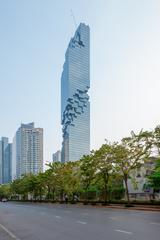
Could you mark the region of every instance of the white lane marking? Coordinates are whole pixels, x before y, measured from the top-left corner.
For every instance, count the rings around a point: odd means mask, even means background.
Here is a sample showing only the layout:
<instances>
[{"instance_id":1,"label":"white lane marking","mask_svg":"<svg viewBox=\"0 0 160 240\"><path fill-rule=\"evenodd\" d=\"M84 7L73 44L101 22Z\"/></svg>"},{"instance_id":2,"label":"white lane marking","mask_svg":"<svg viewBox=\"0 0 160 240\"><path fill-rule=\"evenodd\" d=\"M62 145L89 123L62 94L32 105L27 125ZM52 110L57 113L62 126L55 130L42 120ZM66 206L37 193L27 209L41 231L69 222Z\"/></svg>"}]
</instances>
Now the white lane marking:
<instances>
[{"instance_id":1,"label":"white lane marking","mask_svg":"<svg viewBox=\"0 0 160 240\"><path fill-rule=\"evenodd\" d=\"M90 214L86 212L82 213L82 215L84 215L88 216Z\"/></svg>"},{"instance_id":2,"label":"white lane marking","mask_svg":"<svg viewBox=\"0 0 160 240\"><path fill-rule=\"evenodd\" d=\"M68 213L72 212L70 210L65 210L64 212Z\"/></svg>"},{"instance_id":3,"label":"white lane marking","mask_svg":"<svg viewBox=\"0 0 160 240\"><path fill-rule=\"evenodd\" d=\"M0 226L11 238L17 240L21 240L15 236L15 235L4 226L1 224L0 225Z\"/></svg>"},{"instance_id":4,"label":"white lane marking","mask_svg":"<svg viewBox=\"0 0 160 240\"><path fill-rule=\"evenodd\" d=\"M44 212L40 212L41 215L45 215L47 213Z\"/></svg>"},{"instance_id":5,"label":"white lane marking","mask_svg":"<svg viewBox=\"0 0 160 240\"><path fill-rule=\"evenodd\" d=\"M109 219L114 220L118 220L118 218L116 217L109 217Z\"/></svg>"},{"instance_id":6,"label":"white lane marking","mask_svg":"<svg viewBox=\"0 0 160 240\"><path fill-rule=\"evenodd\" d=\"M115 231L128 234L134 234L132 232L124 231L125 230L116 229Z\"/></svg>"},{"instance_id":7,"label":"white lane marking","mask_svg":"<svg viewBox=\"0 0 160 240\"><path fill-rule=\"evenodd\" d=\"M84 224L88 224L85 222L81 221L77 221L77 223Z\"/></svg>"},{"instance_id":8,"label":"white lane marking","mask_svg":"<svg viewBox=\"0 0 160 240\"><path fill-rule=\"evenodd\" d=\"M63 217L59 216L55 216L56 218L61 219Z\"/></svg>"},{"instance_id":9,"label":"white lane marking","mask_svg":"<svg viewBox=\"0 0 160 240\"><path fill-rule=\"evenodd\" d=\"M160 226L160 223L152 222L150 224L156 225Z\"/></svg>"}]
</instances>

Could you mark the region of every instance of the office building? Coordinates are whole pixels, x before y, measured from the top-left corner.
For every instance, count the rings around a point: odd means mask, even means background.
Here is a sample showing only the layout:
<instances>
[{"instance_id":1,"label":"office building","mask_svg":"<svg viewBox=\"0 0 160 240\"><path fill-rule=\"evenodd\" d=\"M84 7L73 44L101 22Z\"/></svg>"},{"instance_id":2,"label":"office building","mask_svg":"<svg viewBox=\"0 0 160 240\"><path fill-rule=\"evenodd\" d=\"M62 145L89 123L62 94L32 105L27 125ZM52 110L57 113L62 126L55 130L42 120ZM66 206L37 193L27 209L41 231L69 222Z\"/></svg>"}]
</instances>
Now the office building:
<instances>
[{"instance_id":1,"label":"office building","mask_svg":"<svg viewBox=\"0 0 160 240\"><path fill-rule=\"evenodd\" d=\"M61 151L59 150L53 154L52 157L52 161L55 162L61 162Z\"/></svg>"},{"instance_id":2,"label":"office building","mask_svg":"<svg viewBox=\"0 0 160 240\"><path fill-rule=\"evenodd\" d=\"M63 66L63 70L61 78L61 119L63 139L62 145L61 162L74 161L78 160L84 155L89 154L90 150L90 105L88 91L90 87L90 28L82 22L77 29L74 36L70 41L65 55L65 61Z\"/></svg>"},{"instance_id":3,"label":"office building","mask_svg":"<svg viewBox=\"0 0 160 240\"><path fill-rule=\"evenodd\" d=\"M11 171L12 155L12 144L10 144L8 138L6 137L2 137L0 141L0 184L5 184L10 182L11 180Z\"/></svg>"},{"instance_id":4,"label":"office building","mask_svg":"<svg viewBox=\"0 0 160 240\"><path fill-rule=\"evenodd\" d=\"M12 170L13 170L12 174L13 178L19 178L24 174L26 174L31 173L36 174L43 171L43 129L41 128L36 128L34 127L34 123L30 123L28 124L21 124L20 128L17 131L13 140L13 164Z\"/></svg>"}]
</instances>

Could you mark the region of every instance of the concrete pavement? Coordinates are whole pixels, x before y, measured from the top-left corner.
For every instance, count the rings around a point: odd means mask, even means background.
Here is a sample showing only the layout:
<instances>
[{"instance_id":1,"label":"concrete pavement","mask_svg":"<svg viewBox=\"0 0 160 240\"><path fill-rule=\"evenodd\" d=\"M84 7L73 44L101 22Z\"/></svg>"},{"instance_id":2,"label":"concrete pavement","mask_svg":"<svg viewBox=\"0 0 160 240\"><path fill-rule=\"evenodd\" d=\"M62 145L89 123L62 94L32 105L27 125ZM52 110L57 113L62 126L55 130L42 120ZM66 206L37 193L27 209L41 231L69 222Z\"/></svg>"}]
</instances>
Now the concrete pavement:
<instances>
[{"instance_id":1,"label":"concrete pavement","mask_svg":"<svg viewBox=\"0 0 160 240\"><path fill-rule=\"evenodd\" d=\"M70 205L46 204L18 203L9 202L5 203L0 203L0 240L59 240L113 240L157 240L160 236L160 212L150 212L134 211L119 209L97 208L90 206Z\"/></svg>"}]
</instances>

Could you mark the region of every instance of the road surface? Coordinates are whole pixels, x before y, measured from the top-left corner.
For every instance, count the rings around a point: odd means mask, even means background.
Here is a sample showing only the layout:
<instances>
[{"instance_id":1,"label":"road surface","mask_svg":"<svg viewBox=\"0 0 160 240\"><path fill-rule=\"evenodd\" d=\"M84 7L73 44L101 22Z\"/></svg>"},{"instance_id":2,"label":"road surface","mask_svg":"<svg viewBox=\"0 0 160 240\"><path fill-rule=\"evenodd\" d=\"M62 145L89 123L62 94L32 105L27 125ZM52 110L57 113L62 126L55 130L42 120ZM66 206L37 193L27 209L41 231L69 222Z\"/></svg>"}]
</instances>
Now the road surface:
<instances>
[{"instance_id":1,"label":"road surface","mask_svg":"<svg viewBox=\"0 0 160 240\"><path fill-rule=\"evenodd\" d=\"M0 201L0 240L155 240L160 239L160 212L146 212L120 209L120 210L114 209L100 208L92 206L69 205L61 204L62 205L54 204L43 204L21 203L16 203L12 202L2 203Z\"/></svg>"}]
</instances>

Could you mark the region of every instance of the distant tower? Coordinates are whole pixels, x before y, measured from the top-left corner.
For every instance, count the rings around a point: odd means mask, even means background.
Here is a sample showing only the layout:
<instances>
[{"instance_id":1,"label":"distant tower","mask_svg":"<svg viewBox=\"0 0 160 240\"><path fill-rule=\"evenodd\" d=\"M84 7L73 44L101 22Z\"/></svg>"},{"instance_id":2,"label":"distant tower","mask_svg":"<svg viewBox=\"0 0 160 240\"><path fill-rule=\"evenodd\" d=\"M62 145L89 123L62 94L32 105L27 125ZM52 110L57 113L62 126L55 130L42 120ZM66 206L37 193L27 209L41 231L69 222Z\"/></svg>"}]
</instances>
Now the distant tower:
<instances>
[{"instance_id":1,"label":"distant tower","mask_svg":"<svg viewBox=\"0 0 160 240\"><path fill-rule=\"evenodd\" d=\"M11 145L8 141L8 138L4 137L2 137L0 141L0 184L5 184L10 182L11 180L11 171L12 155L12 143Z\"/></svg>"},{"instance_id":2,"label":"distant tower","mask_svg":"<svg viewBox=\"0 0 160 240\"><path fill-rule=\"evenodd\" d=\"M24 174L31 173L36 174L43 171L43 129L41 128L36 128L34 127L34 123L30 123L28 124L21 124L20 128L17 131L14 138L13 143L13 161L12 165L13 165L12 169L13 173L12 175L13 179L16 178L20 178L22 174Z\"/></svg>"},{"instance_id":3,"label":"distant tower","mask_svg":"<svg viewBox=\"0 0 160 240\"><path fill-rule=\"evenodd\" d=\"M90 150L90 105L88 91L90 87L90 28L82 22L77 29L74 36L70 41L65 55L65 61L61 78L61 118L63 137L61 159L62 162L73 161L79 160L83 155L89 154Z\"/></svg>"},{"instance_id":4,"label":"distant tower","mask_svg":"<svg viewBox=\"0 0 160 240\"><path fill-rule=\"evenodd\" d=\"M59 150L53 154L52 157L52 161L55 162L61 162L61 151Z\"/></svg>"}]
</instances>

